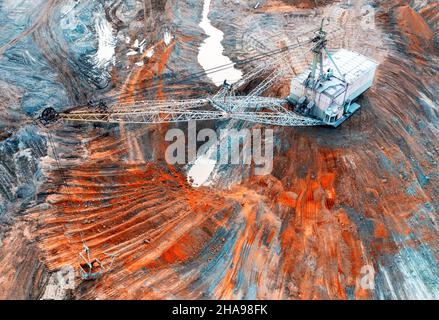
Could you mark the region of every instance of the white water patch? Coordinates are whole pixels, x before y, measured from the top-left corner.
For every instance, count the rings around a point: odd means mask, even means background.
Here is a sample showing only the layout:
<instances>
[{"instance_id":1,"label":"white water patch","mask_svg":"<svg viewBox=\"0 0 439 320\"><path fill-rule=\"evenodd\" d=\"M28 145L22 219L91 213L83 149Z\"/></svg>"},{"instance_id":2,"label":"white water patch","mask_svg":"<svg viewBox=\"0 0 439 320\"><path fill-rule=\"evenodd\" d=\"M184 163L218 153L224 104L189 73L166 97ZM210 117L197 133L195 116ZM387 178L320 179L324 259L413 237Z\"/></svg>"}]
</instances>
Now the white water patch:
<instances>
[{"instance_id":1,"label":"white water patch","mask_svg":"<svg viewBox=\"0 0 439 320\"><path fill-rule=\"evenodd\" d=\"M223 55L224 48L221 43L224 37L224 33L220 30L212 26L208 17L210 10L211 0L204 0L202 19L199 25L209 37L199 47L198 61L205 71L210 80L217 86L221 86L226 79L228 83L234 83L241 79L243 75L239 69L234 68L233 63L227 56ZM189 169L187 175L188 181L193 187L210 186L210 179L215 169L217 162L217 149L220 145L216 145L208 150L203 155L199 155ZM228 68L217 72L209 73L209 69L215 68L224 65L232 65Z\"/></svg>"},{"instance_id":2,"label":"white water patch","mask_svg":"<svg viewBox=\"0 0 439 320\"><path fill-rule=\"evenodd\" d=\"M113 30L111 25L103 16L99 15L96 18L95 27L98 38L98 50L92 58L93 63L99 68L106 68L111 64L115 64L115 49L117 41L113 34Z\"/></svg>"},{"instance_id":3,"label":"white water patch","mask_svg":"<svg viewBox=\"0 0 439 320\"><path fill-rule=\"evenodd\" d=\"M210 10L211 0L204 0L202 19L199 25L209 37L199 47L198 61L207 73L208 70L219 66L230 64L232 65L230 68L216 72L208 74L207 75L215 85L219 86L223 84L224 80L228 80L228 83L233 83L241 79L243 75L241 71L233 67L233 63L228 57L223 55L224 48L221 43L224 37L224 33L220 30L212 26L208 17Z\"/></svg>"},{"instance_id":4,"label":"white water patch","mask_svg":"<svg viewBox=\"0 0 439 320\"><path fill-rule=\"evenodd\" d=\"M166 31L164 34L164 41L167 47L168 46L171 44L173 38L170 32Z\"/></svg>"},{"instance_id":5,"label":"white water patch","mask_svg":"<svg viewBox=\"0 0 439 320\"><path fill-rule=\"evenodd\" d=\"M151 58L154 54L155 53L154 48L149 49L146 53L146 57L148 58Z\"/></svg>"},{"instance_id":6,"label":"white water patch","mask_svg":"<svg viewBox=\"0 0 439 320\"><path fill-rule=\"evenodd\" d=\"M196 159L187 174L188 178L188 182L194 187L206 186L209 185L208 180L216 165L216 160L211 159L206 153Z\"/></svg>"}]
</instances>

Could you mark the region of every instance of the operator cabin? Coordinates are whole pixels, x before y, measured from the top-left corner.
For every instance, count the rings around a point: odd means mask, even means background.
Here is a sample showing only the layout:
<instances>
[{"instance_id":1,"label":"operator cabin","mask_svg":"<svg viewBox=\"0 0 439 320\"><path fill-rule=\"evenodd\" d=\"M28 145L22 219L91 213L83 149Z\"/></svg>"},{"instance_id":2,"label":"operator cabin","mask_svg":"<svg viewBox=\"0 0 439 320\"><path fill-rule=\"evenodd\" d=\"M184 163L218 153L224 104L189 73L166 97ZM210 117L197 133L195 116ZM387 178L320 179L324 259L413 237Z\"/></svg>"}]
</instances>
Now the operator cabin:
<instances>
[{"instance_id":1,"label":"operator cabin","mask_svg":"<svg viewBox=\"0 0 439 320\"><path fill-rule=\"evenodd\" d=\"M358 53L342 49L332 56L329 54L323 62L323 68L318 64L314 70L325 70L316 81L313 81L312 69L309 69L298 76L292 79L290 96L286 99L295 106L295 111L304 115L322 120L326 125L337 127L362 106L353 101L372 86L378 65L379 64L375 61Z\"/></svg>"}]
</instances>

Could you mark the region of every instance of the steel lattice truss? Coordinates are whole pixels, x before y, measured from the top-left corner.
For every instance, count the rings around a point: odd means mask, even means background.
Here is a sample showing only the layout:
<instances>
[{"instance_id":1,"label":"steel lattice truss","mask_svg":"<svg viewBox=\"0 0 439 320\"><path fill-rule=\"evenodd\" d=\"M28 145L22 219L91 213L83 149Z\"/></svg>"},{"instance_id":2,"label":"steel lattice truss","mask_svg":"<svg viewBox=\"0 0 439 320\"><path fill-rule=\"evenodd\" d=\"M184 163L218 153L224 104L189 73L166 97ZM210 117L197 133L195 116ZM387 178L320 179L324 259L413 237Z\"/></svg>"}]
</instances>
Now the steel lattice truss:
<instances>
[{"instance_id":1,"label":"steel lattice truss","mask_svg":"<svg viewBox=\"0 0 439 320\"><path fill-rule=\"evenodd\" d=\"M95 122L118 123L138 123L149 124L185 122L192 120L198 121L205 120L217 120L236 119L240 120L273 125L290 126L309 126L320 125L321 121L306 117L287 110L284 106L286 101L282 99L263 97L234 96L225 98L220 97L209 99L197 99L177 101L140 101L130 104L119 104L114 106L106 112L91 112L87 109L58 114L60 119L66 121Z\"/></svg>"},{"instance_id":2,"label":"steel lattice truss","mask_svg":"<svg viewBox=\"0 0 439 320\"><path fill-rule=\"evenodd\" d=\"M213 120L226 119L228 118L227 113L217 111L195 110L183 110L157 109L155 110L119 112L103 113L87 113L83 112L79 113L67 113L59 115L62 120L72 121L89 122L125 123L140 123L144 124L186 122L192 120Z\"/></svg>"}]
</instances>

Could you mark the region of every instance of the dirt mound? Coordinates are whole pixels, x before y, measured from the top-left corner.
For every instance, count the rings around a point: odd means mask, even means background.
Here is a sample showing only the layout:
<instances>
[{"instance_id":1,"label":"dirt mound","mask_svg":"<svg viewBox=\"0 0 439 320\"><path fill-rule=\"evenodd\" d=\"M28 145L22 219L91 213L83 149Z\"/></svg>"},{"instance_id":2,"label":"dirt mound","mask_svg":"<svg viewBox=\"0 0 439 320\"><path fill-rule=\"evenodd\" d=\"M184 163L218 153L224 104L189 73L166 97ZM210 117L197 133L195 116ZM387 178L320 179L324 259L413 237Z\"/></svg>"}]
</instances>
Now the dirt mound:
<instances>
[{"instance_id":1,"label":"dirt mound","mask_svg":"<svg viewBox=\"0 0 439 320\"><path fill-rule=\"evenodd\" d=\"M435 35L433 31L421 15L412 8L409 5L398 7L395 11L395 16L399 27L402 33L404 34L408 41L409 50L420 52L432 51L435 46L433 40Z\"/></svg>"}]
</instances>

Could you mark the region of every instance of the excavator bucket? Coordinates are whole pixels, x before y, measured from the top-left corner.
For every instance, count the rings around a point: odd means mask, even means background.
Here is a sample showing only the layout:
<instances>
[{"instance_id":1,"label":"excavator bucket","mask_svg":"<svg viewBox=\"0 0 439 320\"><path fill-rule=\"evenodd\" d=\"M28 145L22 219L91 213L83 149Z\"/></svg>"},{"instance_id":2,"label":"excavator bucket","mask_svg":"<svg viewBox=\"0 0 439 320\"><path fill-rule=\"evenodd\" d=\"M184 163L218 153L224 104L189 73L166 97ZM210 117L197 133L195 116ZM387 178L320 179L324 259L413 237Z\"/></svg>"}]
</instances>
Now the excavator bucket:
<instances>
[{"instance_id":1,"label":"excavator bucket","mask_svg":"<svg viewBox=\"0 0 439 320\"><path fill-rule=\"evenodd\" d=\"M96 259L95 259L89 263L84 263L80 264L81 274L81 278L86 281L91 280L95 280L102 276L104 269L100 261Z\"/></svg>"},{"instance_id":2,"label":"excavator bucket","mask_svg":"<svg viewBox=\"0 0 439 320\"><path fill-rule=\"evenodd\" d=\"M91 257L91 251L83 239L83 250L79 254L79 260L80 274L82 279L86 281L95 280L99 278L107 271L111 269L116 255L113 254L103 253L108 257L112 259L110 264L106 271L104 267L103 263L99 259Z\"/></svg>"}]
</instances>

